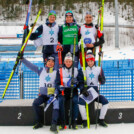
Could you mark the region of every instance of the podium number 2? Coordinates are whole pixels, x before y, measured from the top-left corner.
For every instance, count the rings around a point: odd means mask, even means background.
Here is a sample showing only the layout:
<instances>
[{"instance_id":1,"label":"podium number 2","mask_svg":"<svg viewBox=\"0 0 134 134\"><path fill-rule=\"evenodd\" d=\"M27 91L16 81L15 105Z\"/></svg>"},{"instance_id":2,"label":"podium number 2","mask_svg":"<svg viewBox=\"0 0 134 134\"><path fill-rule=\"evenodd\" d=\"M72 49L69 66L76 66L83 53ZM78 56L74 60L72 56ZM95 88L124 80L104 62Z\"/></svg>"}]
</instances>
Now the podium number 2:
<instances>
[{"instance_id":1,"label":"podium number 2","mask_svg":"<svg viewBox=\"0 0 134 134\"><path fill-rule=\"evenodd\" d=\"M17 119L20 120L22 115L22 113L18 113L18 115Z\"/></svg>"}]
</instances>

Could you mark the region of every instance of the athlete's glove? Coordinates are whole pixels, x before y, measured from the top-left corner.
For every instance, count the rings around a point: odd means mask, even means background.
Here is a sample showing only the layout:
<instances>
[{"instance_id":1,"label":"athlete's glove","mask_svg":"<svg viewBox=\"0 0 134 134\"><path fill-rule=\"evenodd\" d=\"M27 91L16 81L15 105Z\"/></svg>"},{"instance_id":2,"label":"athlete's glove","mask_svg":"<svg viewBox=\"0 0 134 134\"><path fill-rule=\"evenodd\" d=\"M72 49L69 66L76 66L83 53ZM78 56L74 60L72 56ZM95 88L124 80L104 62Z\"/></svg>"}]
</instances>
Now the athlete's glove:
<instances>
[{"instance_id":1,"label":"athlete's glove","mask_svg":"<svg viewBox=\"0 0 134 134\"><path fill-rule=\"evenodd\" d=\"M78 83L77 79L75 78L72 79L71 77L67 83L67 86L70 87L71 87L71 83L73 86L74 87L76 87Z\"/></svg>"},{"instance_id":2,"label":"athlete's glove","mask_svg":"<svg viewBox=\"0 0 134 134\"><path fill-rule=\"evenodd\" d=\"M64 91L65 87L61 85L60 84L59 89L60 91Z\"/></svg>"},{"instance_id":3,"label":"athlete's glove","mask_svg":"<svg viewBox=\"0 0 134 134\"><path fill-rule=\"evenodd\" d=\"M17 61L20 61L18 60L23 59L23 53L21 52L22 53L18 52L17 57Z\"/></svg>"},{"instance_id":4,"label":"athlete's glove","mask_svg":"<svg viewBox=\"0 0 134 134\"><path fill-rule=\"evenodd\" d=\"M83 89L82 93L85 97L89 96L89 94L86 87L85 89L84 87L84 91Z\"/></svg>"},{"instance_id":5,"label":"athlete's glove","mask_svg":"<svg viewBox=\"0 0 134 134\"><path fill-rule=\"evenodd\" d=\"M56 48L56 51L63 51L63 49L62 45L58 42L58 44Z\"/></svg>"},{"instance_id":6,"label":"athlete's glove","mask_svg":"<svg viewBox=\"0 0 134 134\"><path fill-rule=\"evenodd\" d=\"M103 77L101 76L103 75L99 75L98 80L100 83L101 84L105 84L105 78Z\"/></svg>"},{"instance_id":7,"label":"athlete's glove","mask_svg":"<svg viewBox=\"0 0 134 134\"><path fill-rule=\"evenodd\" d=\"M95 27L97 30L99 29L98 24L96 24Z\"/></svg>"},{"instance_id":8,"label":"athlete's glove","mask_svg":"<svg viewBox=\"0 0 134 134\"><path fill-rule=\"evenodd\" d=\"M50 96L47 102L47 104L49 104L54 100L52 99L56 98L56 95L48 95Z\"/></svg>"},{"instance_id":9,"label":"athlete's glove","mask_svg":"<svg viewBox=\"0 0 134 134\"><path fill-rule=\"evenodd\" d=\"M103 79L101 75L99 75L98 79L100 83L104 80Z\"/></svg>"}]
</instances>

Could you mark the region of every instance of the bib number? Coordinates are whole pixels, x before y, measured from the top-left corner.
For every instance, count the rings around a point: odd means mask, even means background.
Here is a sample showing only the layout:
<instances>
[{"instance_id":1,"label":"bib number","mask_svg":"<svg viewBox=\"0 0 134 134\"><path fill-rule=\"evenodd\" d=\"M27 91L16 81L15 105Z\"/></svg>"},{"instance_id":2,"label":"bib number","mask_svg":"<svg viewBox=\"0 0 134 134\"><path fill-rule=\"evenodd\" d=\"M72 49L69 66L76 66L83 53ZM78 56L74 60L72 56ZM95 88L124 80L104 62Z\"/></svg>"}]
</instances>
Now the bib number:
<instances>
[{"instance_id":1,"label":"bib number","mask_svg":"<svg viewBox=\"0 0 134 134\"><path fill-rule=\"evenodd\" d=\"M45 87L50 88L52 87L52 84L48 83L44 83Z\"/></svg>"},{"instance_id":2,"label":"bib number","mask_svg":"<svg viewBox=\"0 0 134 134\"><path fill-rule=\"evenodd\" d=\"M52 36L50 39L50 43L54 43L54 38Z\"/></svg>"}]
</instances>

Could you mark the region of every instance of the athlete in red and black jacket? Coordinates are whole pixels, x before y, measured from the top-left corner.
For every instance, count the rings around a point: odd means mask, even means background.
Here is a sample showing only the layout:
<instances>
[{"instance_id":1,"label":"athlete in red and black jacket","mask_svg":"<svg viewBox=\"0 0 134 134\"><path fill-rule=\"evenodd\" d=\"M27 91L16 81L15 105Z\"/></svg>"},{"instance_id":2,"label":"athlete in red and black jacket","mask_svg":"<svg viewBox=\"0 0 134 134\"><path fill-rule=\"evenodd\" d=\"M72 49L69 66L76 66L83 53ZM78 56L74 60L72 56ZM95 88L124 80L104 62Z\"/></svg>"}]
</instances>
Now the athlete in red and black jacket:
<instances>
[{"instance_id":1,"label":"athlete in red and black jacket","mask_svg":"<svg viewBox=\"0 0 134 134\"><path fill-rule=\"evenodd\" d=\"M99 30L97 25L94 25L92 21L93 21L93 17L91 13L90 12L86 12L85 19L85 24L82 25L79 31L81 33L78 33L82 35L81 36L83 39L84 46L85 50L85 52L90 49L91 50L93 51L94 48L98 46L103 45L104 41L105 43L104 38L104 34ZM82 64L82 62L81 47L80 50L80 61Z\"/></svg>"}]
</instances>

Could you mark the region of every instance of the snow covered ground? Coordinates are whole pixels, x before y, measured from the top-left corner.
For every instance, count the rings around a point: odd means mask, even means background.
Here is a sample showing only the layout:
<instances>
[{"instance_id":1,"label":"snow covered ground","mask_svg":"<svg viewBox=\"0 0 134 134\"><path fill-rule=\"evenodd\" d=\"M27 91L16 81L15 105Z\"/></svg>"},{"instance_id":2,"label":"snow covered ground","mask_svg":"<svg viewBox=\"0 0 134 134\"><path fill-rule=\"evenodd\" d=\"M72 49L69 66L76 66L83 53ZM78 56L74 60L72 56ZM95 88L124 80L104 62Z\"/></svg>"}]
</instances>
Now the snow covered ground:
<instances>
[{"instance_id":1,"label":"snow covered ground","mask_svg":"<svg viewBox=\"0 0 134 134\"><path fill-rule=\"evenodd\" d=\"M103 52L104 52L103 56L104 55L103 59L106 60L117 60L130 59L134 59L134 47L124 47L119 49L111 48L112 49L104 48ZM97 57L96 59L98 59ZM97 56L98 58L98 55Z\"/></svg>"},{"instance_id":2,"label":"snow covered ground","mask_svg":"<svg viewBox=\"0 0 134 134\"><path fill-rule=\"evenodd\" d=\"M95 125L91 125L90 128L91 129L83 129L79 128L78 130L73 130L67 129L63 131L59 131L59 134L133 134L134 128L134 123L127 124L121 123L123 124L109 124L108 128L104 128L99 126L97 127L99 128L95 129ZM9 134L9 130L10 132L10 134L54 134L48 130L51 128L48 126L44 126L44 127L37 130L33 130L32 127L33 126L0 126L0 133L3 134Z\"/></svg>"},{"instance_id":3,"label":"snow covered ground","mask_svg":"<svg viewBox=\"0 0 134 134\"><path fill-rule=\"evenodd\" d=\"M104 46L103 53L103 60L117 60L130 59L134 59L134 47L124 47L119 49L111 48L112 49L106 48ZM40 55L41 56L36 56L36 54L34 58L34 55L31 55L25 56L28 60L33 61L42 61L42 56L41 51L39 51L35 53ZM0 59L2 61L14 61L16 60L16 56L15 55L13 56L7 55L9 56L1 56ZM96 60L98 60L98 54L96 56ZM97 48L97 53L98 53L98 49Z\"/></svg>"}]
</instances>

